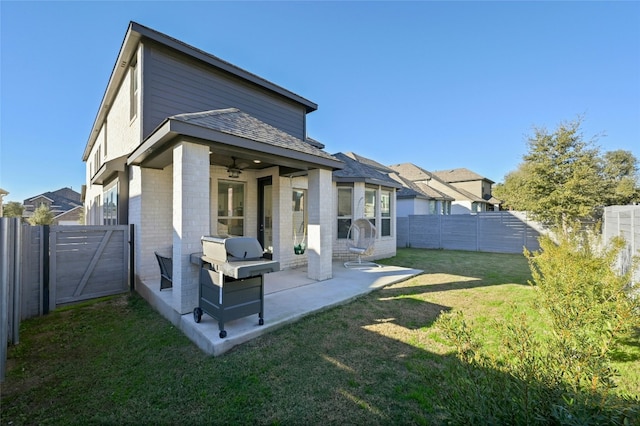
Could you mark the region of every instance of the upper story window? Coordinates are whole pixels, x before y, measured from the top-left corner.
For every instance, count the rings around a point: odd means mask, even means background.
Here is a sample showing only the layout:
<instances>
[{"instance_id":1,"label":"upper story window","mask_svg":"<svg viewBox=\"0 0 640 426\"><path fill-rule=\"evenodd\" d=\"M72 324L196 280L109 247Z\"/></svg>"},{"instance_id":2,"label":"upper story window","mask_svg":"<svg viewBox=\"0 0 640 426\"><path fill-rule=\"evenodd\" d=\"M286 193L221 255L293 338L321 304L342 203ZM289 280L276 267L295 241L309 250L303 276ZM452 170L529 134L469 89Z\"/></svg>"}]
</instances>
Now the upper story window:
<instances>
[{"instance_id":1,"label":"upper story window","mask_svg":"<svg viewBox=\"0 0 640 426\"><path fill-rule=\"evenodd\" d=\"M353 190L351 187L339 187L337 189L337 236L339 239L343 239L347 238L348 232L352 222L353 210L353 198L352 194Z\"/></svg>"},{"instance_id":2,"label":"upper story window","mask_svg":"<svg viewBox=\"0 0 640 426\"><path fill-rule=\"evenodd\" d=\"M131 65L129 69L130 85L130 119L133 120L137 116L138 108L138 93L139 91L137 73L137 61L134 61Z\"/></svg>"},{"instance_id":3,"label":"upper story window","mask_svg":"<svg viewBox=\"0 0 640 426\"><path fill-rule=\"evenodd\" d=\"M241 182L218 181L218 219L217 234L220 236L244 236L244 211L243 207L244 203L245 184Z\"/></svg>"},{"instance_id":4,"label":"upper story window","mask_svg":"<svg viewBox=\"0 0 640 426\"><path fill-rule=\"evenodd\" d=\"M98 146L94 154L94 169L93 171L94 173L98 171L102 164L101 150L101 146Z\"/></svg>"}]
</instances>

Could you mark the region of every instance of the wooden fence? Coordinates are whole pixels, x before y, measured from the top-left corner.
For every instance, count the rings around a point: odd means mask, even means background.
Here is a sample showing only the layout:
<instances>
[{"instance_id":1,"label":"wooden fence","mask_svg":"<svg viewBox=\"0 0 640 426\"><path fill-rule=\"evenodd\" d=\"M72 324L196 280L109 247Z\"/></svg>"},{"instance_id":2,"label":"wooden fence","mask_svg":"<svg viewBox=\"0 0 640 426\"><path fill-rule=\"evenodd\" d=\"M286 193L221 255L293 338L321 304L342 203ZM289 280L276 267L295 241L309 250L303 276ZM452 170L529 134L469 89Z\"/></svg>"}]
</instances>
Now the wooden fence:
<instances>
[{"instance_id":1,"label":"wooden fence","mask_svg":"<svg viewBox=\"0 0 640 426\"><path fill-rule=\"evenodd\" d=\"M130 287L130 249L132 233L127 225L111 226L38 226L21 225L18 219L0 218L0 381L4 380L7 343L19 343L19 322L24 319L45 314L61 305L98 297L126 292Z\"/></svg>"},{"instance_id":2,"label":"wooden fence","mask_svg":"<svg viewBox=\"0 0 640 426\"><path fill-rule=\"evenodd\" d=\"M524 212L486 212L469 215L414 215L397 218L397 247L408 247L510 253L522 253L525 246L529 251L539 250L538 236L545 231L541 225L534 221L530 220Z\"/></svg>"}]
</instances>

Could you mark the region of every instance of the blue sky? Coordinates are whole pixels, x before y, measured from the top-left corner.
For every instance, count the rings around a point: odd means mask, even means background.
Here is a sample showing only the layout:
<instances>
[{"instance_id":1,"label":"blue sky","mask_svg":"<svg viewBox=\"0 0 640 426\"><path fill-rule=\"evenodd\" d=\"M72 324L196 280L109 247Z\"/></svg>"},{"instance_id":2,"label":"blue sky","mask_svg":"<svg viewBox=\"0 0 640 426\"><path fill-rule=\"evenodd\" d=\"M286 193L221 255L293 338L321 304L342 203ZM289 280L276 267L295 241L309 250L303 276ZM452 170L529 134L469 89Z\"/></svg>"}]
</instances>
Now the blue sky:
<instances>
[{"instance_id":1,"label":"blue sky","mask_svg":"<svg viewBox=\"0 0 640 426\"><path fill-rule=\"evenodd\" d=\"M120 2L16 2L0 0L0 187L10 192L4 201L16 201L67 186L80 191L85 175L82 154L129 21L136 21L206 51L319 104L319 109L308 116L308 135L324 143L329 153L352 151L388 165L410 161L430 171L466 167L498 183L521 162L534 125L553 130L559 123L585 116L582 128L586 140L596 136L601 150L629 149L640 160L640 2L182 2L162 1Z\"/></svg>"}]
</instances>

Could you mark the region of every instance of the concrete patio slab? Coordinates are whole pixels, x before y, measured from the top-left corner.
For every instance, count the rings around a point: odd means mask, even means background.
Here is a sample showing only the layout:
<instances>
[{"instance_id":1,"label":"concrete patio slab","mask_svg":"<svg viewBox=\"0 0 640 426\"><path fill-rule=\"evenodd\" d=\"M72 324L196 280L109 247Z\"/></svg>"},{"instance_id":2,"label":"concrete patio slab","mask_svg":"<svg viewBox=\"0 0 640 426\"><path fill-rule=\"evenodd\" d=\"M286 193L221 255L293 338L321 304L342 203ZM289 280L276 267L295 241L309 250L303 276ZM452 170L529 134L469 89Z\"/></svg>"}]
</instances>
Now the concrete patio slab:
<instances>
[{"instance_id":1,"label":"concrete patio slab","mask_svg":"<svg viewBox=\"0 0 640 426\"><path fill-rule=\"evenodd\" d=\"M390 266L349 269L345 268L342 263L333 262L333 278L322 281L315 281L308 278L306 268L291 269L265 275L264 325L258 326L258 315L252 315L225 323L227 338L219 338L218 321L204 313L201 322L196 324L192 314L179 315L171 307L171 290L159 291L159 282L143 282L136 290L156 309L178 327L200 348L206 353L217 356L226 352L236 346L268 332L295 321L307 315L335 306L347 303L358 297L380 288L406 280L421 273L421 270Z\"/></svg>"}]
</instances>

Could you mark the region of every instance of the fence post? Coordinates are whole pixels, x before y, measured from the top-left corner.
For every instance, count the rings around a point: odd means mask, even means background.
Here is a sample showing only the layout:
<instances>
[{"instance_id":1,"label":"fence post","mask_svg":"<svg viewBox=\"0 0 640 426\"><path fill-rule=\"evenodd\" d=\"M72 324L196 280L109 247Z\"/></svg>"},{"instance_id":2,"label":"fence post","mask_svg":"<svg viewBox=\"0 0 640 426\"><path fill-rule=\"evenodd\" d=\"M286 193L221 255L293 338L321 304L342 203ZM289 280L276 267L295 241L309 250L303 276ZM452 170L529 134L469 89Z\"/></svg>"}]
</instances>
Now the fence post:
<instances>
[{"instance_id":1,"label":"fence post","mask_svg":"<svg viewBox=\"0 0 640 426\"><path fill-rule=\"evenodd\" d=\"M130 224L129 227L129 277L130 291L133 293L135 289L135 266L134 262L135 242L134 224Z\"/></svg>"},{"instance_id":2,"label":"fence post","mask_svg":"<svg viewBox=\"0 0 640 426\"><path fill-rule=\"evenodd\" d=\"M7 353L8 345L8 300L9 290L8 286L9 274L8 256L9 222L9 218L0 218L0 382L4 382L6 370Z\"/></svg>"},{"instance_id":3,"label":"fence post","mask_svg":"<svg viewBox=\"0 0 640 426\"><path fill-rule=\"evenodd\" d=\"M49 284L50 276L50 271L49 269L50 265L49 240L50 228L47 224L42 227L41 245L42 247L42 256L43 278L43 302L42 311L45 315L49 313L50 307L50 288Z\"/></svg>"},{"instance_id":4,"label":"fence post","mask_svg":"<svg viewBox=\"0 0 640 426\"><path fill-rule=\"evenodd\" d=\"M19 344L19 332L21 316L21 296L22 292L21 265L21 260L22 247L20 218L12 218L13 226L14 230L13 235L14 235L13 254L14 263L13 268L14 273L13 284L13 317L11 335L11 341L15 344Z\"/></svg>"}]
</instances>

